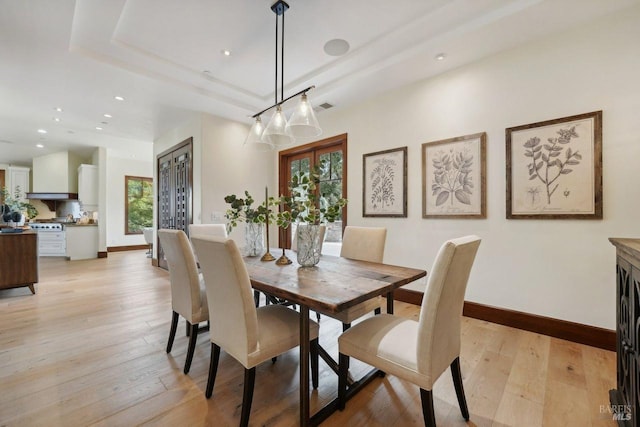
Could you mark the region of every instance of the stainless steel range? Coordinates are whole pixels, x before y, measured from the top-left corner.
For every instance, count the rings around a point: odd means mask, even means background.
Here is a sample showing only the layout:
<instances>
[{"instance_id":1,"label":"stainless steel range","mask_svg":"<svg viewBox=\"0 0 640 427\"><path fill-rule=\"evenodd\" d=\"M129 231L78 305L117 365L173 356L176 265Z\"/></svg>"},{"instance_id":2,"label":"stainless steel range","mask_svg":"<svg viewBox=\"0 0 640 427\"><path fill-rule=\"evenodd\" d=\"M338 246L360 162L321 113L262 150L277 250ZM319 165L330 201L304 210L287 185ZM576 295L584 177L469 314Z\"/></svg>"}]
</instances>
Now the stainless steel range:
<instances>
[{"instance_id":1,"label":"stainless steel range","mask_svg":"<svg viewBox=\"0 0 640 427\"><path fill-rule=\"evenodd\" d=\"M66 256L66 238L63 224L59 223L31 223L30 227L38 233L38 250L39 256Z\"/></svg>"}]
</instances>

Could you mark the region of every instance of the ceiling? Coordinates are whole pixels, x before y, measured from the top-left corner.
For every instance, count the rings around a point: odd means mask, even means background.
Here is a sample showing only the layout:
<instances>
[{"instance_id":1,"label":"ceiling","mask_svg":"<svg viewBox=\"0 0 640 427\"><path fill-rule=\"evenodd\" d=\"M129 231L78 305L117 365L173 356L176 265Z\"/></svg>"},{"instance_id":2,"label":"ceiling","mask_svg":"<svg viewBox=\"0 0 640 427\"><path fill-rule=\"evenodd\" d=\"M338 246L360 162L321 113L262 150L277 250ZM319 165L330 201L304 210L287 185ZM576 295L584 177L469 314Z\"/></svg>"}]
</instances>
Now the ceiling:
<instances>
[{"instance_id":1,"label":"ceiling","mask_svg":"<svg viewBox=\"0 0 640 427\"><path fill-rule=\"evenodd\" d=\"M0 163L30 165L33 157L67 149L87 155L98 146L109 148L114 156L150 159L153 140L201 111L250 124L250 116L274 103L275 53L275 14L270 10L271 0L0 0ZM289 0L290 9L285 13L285 97L312 84L317 88L308 94L322 122L322 103L328 103L338 110L383 92L452 69L538 38L566 30L640 3L634 0ZM349 42L350 50L342 56L331 56L322 49L327 41L340 38ZM444 61L434 59L440 53L446 53ZM221 54L226 48L231 51L230 57Z\"/></svg>"}]
</instances>

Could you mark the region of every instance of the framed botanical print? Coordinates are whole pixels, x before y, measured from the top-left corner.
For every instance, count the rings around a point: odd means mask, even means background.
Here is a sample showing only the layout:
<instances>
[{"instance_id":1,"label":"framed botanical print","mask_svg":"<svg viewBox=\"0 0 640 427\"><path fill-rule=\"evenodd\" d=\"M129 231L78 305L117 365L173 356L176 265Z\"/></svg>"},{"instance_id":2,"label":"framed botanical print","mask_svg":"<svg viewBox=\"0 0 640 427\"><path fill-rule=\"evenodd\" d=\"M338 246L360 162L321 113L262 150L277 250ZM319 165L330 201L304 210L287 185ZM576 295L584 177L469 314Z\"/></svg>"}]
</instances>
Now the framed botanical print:
<instances>
[{"instance_id":1,"label":"framed botanical print","mask_svg":"<svg viewBox=\"0 0 640 427\"><path fill-rule=\"evenodd\" d=\"M506 130L506 218L513 219L601 219L603 214L602 197L602 110L578 115L508 128Z\"/></svg>"},{"instance_id":2,"label":"framed botanical print","mask_svg":"<svg viewBox=\"0 0 640 427\"><path fill-rule=\"evenodd\" d=\"M422 218L486 218L486 132L474 134L426 143L422 144Z\"/></svg>"},{"instance_id":3,"label":"framed botanical print","mask_svg":"<svg viewBox=\"0 0 640 427\"><path fill-rule=\"evenodd\" d=\"M363 217L407 217L407 147L399 148L376 152L363 155Z\"/></svg>"}]
</instances>

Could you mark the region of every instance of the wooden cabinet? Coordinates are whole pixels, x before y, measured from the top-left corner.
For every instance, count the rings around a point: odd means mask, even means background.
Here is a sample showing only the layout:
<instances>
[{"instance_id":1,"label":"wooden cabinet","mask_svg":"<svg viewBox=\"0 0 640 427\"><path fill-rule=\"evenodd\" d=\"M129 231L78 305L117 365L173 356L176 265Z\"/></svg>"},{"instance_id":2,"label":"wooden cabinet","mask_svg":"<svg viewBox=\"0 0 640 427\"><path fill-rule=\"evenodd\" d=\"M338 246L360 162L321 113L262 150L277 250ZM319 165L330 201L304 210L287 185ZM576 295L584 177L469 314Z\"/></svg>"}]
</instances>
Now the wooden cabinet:
<instances>
[{"instance_id":1,"label":"wooden cabinet","mask_svg":"<svg viewBox=\"0 0 640 427\"><path fill-rule=\"evenodd\" d=\"M640 239L626 239L610 238L610 242L616 247L616 314L617 336L616 340L617 364L617 388L610 391L610 400L614 411L613 418L618 421L619 426L640 426L640 361Z\"/></svg>"},{"instance_id":2,"label":"wooden cabinet","mask_svg":"<svg viewBox=\"0 0 640 427\"><path fill-rule=\"evenodd\" d=\"M83 164L78 167L78 199L84 211L96 211L100 200L98 196L99 191L98 180L98 167L93 165Z\"/></svg>"},{"instance_id":3,"label":"wooden cabinet","mask_svg":"<svg viewBox=\"0 0 640 427\"><path fill-rule=\"evenodd\" d=\"M28 286L33 294L35 290L34 284L38 282L38 248L37 233L33 231L27 231L20 233L0 233L0 289Z\"/></svg>"}]
</instances>

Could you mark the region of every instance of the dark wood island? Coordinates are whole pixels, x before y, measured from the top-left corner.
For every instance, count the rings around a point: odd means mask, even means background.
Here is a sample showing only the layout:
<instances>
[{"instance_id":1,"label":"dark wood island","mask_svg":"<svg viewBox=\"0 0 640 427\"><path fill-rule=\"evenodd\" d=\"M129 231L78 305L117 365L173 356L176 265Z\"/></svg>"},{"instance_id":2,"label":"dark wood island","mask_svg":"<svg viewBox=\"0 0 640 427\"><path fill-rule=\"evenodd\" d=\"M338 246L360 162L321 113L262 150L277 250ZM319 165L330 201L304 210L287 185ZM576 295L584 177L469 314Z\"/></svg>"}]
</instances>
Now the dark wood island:
<instances>
[{"instance_id":1,"label":"dark wood island","mask_svg":"<svg viewBox=\"0 0 640 427\"><path fill-rule=\"evenodd\" d=\"M38 237L35 231L28 230L18 233L0 233L0 289L28 286L33 294L36 292L35 285L38 281Z\"/></svg>"}]
</instances>

